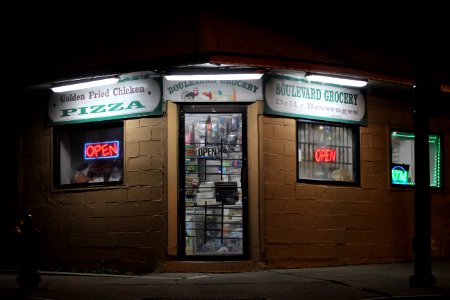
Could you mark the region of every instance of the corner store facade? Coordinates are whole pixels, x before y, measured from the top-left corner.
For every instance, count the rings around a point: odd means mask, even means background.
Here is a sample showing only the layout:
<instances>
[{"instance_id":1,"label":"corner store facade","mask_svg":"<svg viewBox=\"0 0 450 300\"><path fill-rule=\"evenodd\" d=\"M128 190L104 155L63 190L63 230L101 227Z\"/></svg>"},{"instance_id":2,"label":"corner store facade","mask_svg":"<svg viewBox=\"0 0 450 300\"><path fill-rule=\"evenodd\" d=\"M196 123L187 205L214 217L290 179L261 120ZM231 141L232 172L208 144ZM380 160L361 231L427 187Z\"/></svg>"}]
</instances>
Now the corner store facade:
<instances>
[{"instance_id":1,"label":"corner store facade","mask_svg":"<svg viewBox=\"0 0 450 300\"><path fill-rule=\"evenodd\" d=\"M32 114L24 121L21 139L21 185L23 206L29 207L42 233L42 264L47 267L58 266L66 268L147 271L164 269L175 270L241 270L260 267L262 262L270 268L318 266L403 261L412 259L413 215L414 206L412 189L390 187L389 182L389 161L390 157L389 134L391 128L412 129L411 99L389 98L389 94L373 95L369 89L366 96L368 119L367 126L360 126L360 161L361 179L360 186L342 186L296 182L296 119L263 114L263 101L252 102L245 106L247 114L248 158L248 215L249 241L248 256L238 261L224 261L220 256L206 264L187 260L179 256L178 221L178 191L179 149L177 145L179 113L176 102L167 101L166 112L162 116L125 119L124 124L125 177L123 186L96 187L61 190L52 187L52 128L45 128L45 114ZM444 190L432 190L432 253L435 258L448 258L448 240L449 234L447 214L449 203L447 190L448 184L444 183ZM432 118L431 131L442 133L443 149L448 149L449 121L443 118ZM34 103L35 111L42 111L48 99L46 94ZM447 172L448 164L444 158L443 173Z\"/></svg>"},{"instance_id":2,"label":"corner store facade","mask_svg":"<svg viewBox=\"0 0 450 300\"><path fill-rule=\"evenodd\" d=\"M367 103L368 125L361 127L360 154L361 187L314 185L296 182L296 124L295 119L264 115L260 100L248 106L249 166L249 258L240 262L212 263L207 264L175 263L178 252L176 228L178 213L175 206L173 182L177 177L169 172L178 168L178 148L173 145L178 120L176 104L167 101L166 113L159 117L129 119L124 121L125 135L125 177L123 186L84 190L52 191L52 129L44 127L46 114L31 113L45 109L48 98L47 93L31 93L33 100L28 114L20 120L21 136L20 193L23 205L30 208L43 234L43 264L50 266L62 265L66 268L141 270L160 269L164 264L168 268L198 270L200 266L223 270L252 268L261 262L273 267L324 266L351 263L369 263L408 260L412 258L413 214L413 191L409 189L398 189L389 187L389 128L413 129L413 120L410 94L387 90L381 92L368 90L366 98ZM310 63L301 63L289 53L292 60L261 58L268 49L253 50L253 57L248 57L245 47L231 43L228 36L222 35L222 57L212 55L205 61L257 65L300 70L326 71L343 75L364 75L364 66L357 70L341 67L337 72L335 63L326 64L303 52L303 59ZM443 191L432 191L433 257L448 258L449 225L447 219L449 203L448 194L448 180L446 175ZM445 116L432 117L430 129L442 134L445 152L448 147L449 124ZM386 73L368 78L392 80L392 67ZM206 31L203 47L215 47L207 43L212 32ZM447 173L449 168L444 152L443 174ZM241 56L227 57L227 51L244 53ZM284 42L278 36L276 42ZM24 99L30 96L24 92Z\"/></svg>"}]
</instances>

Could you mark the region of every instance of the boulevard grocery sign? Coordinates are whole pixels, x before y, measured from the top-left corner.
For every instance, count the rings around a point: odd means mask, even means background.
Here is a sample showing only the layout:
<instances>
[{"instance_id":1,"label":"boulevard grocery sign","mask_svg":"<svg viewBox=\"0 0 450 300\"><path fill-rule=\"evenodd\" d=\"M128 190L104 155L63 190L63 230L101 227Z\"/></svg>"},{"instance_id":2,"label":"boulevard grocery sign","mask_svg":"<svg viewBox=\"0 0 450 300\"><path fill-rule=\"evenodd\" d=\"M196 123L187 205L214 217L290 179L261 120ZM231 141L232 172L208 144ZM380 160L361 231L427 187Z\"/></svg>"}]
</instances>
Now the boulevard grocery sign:
<instances>
[{"instance_id":1,"label":"boulevard grocery sign","mask_svg":"<svg viewBox=\"0 0 450 300\"><path fill-rule=\"evenodd\" d=\"M266 78L264 90L265 94L264 113L271 114L312 119L331 121L358 124L367 124L366 105L364 96L360 90L352 89L330 85L318 84L310 83L306 80L284 76L278 76L274 75Z\"/></svg>"},{"instance_id":2,"label":"boulevard grocery sign","mask_svg":"<svg viewBox=\"0 0 450 300\"><path fill-rule=\"evenodd\" d=\"M256 80L200 80L178 81L169 81L164 78L164 99L176 102L240 102L244 101L247 102L251 101L262 100L262 82L260 79Z\"/></svg>"},{"instance_id":3,"label":"boulevard grocery sign","mask_svg":"<svg viewBox=\"0 0 450 300\"><path fill-rule=\"evenodd\" d=\"M141 75L123 76L117 84L72 91L61 93L53 93L50 98L48 105L48 112L49 122L54 125L74 123L91 122L105 120L131 118L152 115L162 115L161 85L158 81L145 74Z\"/></svg>"}]
</instances>

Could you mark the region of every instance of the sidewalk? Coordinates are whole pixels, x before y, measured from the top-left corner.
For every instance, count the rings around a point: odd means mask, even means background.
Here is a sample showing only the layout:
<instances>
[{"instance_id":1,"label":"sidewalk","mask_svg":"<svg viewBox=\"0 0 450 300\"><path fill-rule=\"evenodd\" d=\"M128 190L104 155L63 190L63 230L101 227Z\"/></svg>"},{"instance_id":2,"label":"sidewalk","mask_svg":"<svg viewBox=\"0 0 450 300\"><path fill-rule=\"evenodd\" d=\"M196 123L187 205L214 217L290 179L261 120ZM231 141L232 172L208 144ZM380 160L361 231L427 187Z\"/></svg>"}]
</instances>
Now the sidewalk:
<instances>
[{"instance_id":1,"label":"sidewalk","mask_svg":"<svg viewBox=\"0 0 450 300\"><path fill-rule=\"evenodd\" d=\"M126 276L71 273L41 272L42 279L39 289L24 295L18 292L15 274L0 274L0 299L67 299L100 300L107 299L124 300L147 299L289 299L420 299L441 299L450 299L450 262L434 262L432 272L438 283L431 289L409 287L409 276L413 274L414 263L405 263L374 265L363 265L321 268L265 270L254 272L230 273L153 273L143 276Z\"/></svg>"}]
</instances>

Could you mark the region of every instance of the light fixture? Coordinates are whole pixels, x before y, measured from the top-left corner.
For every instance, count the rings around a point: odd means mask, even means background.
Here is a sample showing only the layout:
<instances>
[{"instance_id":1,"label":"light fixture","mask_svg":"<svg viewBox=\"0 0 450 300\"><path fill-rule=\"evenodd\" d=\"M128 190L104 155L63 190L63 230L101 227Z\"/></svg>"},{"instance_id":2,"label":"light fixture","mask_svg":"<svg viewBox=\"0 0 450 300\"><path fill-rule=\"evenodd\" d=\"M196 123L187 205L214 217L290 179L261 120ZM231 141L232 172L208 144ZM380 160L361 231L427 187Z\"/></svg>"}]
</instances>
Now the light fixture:
<instances>
[{"instance_id":1,"label":"light fixture","mask_svg":"<svg viewBox=\"0 0 450 300\"><path fill-rule=\"evenodd\" d=\"M101 77L85 79L81 79L79 80L62 82L54 84L51 88L52 91L57 93L88 88L105 85L113 84L119 81L119 76L113 76L111 77Z\"/></svg>"},{"instance_id":2,"label":"light fixture","mask_svg":"<svg viewBox=\"0 0 450 300\"><path fill-rule=\"evenodd\" d=\"M323 75L311 74L306 74L305 77L308 80L313 82L317 82L334 84L346 86L359 87L363 87L367 85L367 81L365 80L361 80L345 78L333 77Z\"/></svg>"},{"instance_id":3,"label":"light fixture","mask_svg":"<svg viewBox=\"0 0 450 300\"><path fill-rule=\"evenodd\" d=\"M241 66L229 66L206 64L208 65L203 64L199 65L192 65L184 67L174 68L166 71L164 75L165 79L172 81L206 80L259 80L263 75L265 70L260 68L256 68Z\"/></svg>"},{"instance_id":4,"label":"light fixture","mask_svg":"<svg viewBox=\"0 0 450 300\"><path fill-rule=\"evenodd\" d=\"M261 78L263 74L261 73L226 73L222 74L196 74L170 75L166 75L165 78L170 81L174 81L197 80L256 80Z\"/></svg>"}]
</instances>

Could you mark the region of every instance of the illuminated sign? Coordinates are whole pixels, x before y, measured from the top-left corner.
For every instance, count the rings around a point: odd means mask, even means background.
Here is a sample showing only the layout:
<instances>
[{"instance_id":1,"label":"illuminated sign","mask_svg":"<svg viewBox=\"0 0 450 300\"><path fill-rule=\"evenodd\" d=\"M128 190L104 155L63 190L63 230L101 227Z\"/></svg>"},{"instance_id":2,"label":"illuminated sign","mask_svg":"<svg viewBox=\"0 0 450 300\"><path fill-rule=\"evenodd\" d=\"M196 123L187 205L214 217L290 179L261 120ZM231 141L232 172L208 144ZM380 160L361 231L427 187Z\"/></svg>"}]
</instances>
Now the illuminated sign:
<instances>
[{"instance_id":1,"label":"illuminated sign","mask_svg":"<svg viewBox=\"0 0 450 300\"><path fill-rule=\"evenodd\" d=\"M107 142L86 143L84 147L84 158L87 160L100 159L117 158L119 155L119 141L105 141Z\"/></svg>"},{"instance_id":2,"label":"illuminated sign","mask_svg":"<svg viewBox=\"0 0 450 300\"><path fill-rule=\"evenodd\" d=\"M415 166L413 159L414 155L414 143L415 137L414 133L393 131L391 134L391 143L397 148L403 147L412 153L409 155L402 154L401 160L409 164L403 164L393 163L401 158L395 156L395 160L393 152L391 152L391 158L393 162L391 166L391 183L401 185L415 185L415 177L413 172L409 173L409 170ZM429 135L429 151L430 173L430 187L441 187L442 181L441 172L442 174L442 164L441 143L439 135ZM394 176L407 176L399 173L404 172L401 168L394 168L397 166L402 166L407 173L408 180L404 182L403 177L400 179ZM394 175L394 169L399 175ZM394 151L394 147L390 150Z\"/></svg>"},{"instance_id":3,"label":"illuminated sign","mask_svg":"<svg viewBox=\"0 0 450 300\"><path fill-rule=\"evenodd\" d=\"M148 73L137 73L121 74L119 83L97 87L87 88L77 90L51 94L48 103L48 118L50 125L54 125L74 123L95 122L103 120L125 119L145 116L150 115L161 115L163 106L161 94L161 80Z\"/></svg>"},{"instance_id":4,"label":"illuminated sign","mask_svg":"<svg viewBox=\"0 0 450 300\"><path fill-rule=\"evenodd\" d=\"M392 181L393 184L408 184L408 172L404 167L400 166L397 165L391 169Z\"/></svg>"},{"instance_id":5,"label":"illuminated sign","mask_svg":"<svg viewBox=\"0 0 450 300\"><path fill-rule=\"evenodd\" d=\"M334 149L319 148L314 151L314 158L316 162L336 162L336 150Z\"/></svg>"},{"instance_id":6,"label":"illuminated sign","mask_svg":"<svg viewBox=\"0 0 450 300\"><path fill-rule=\"evenodd\" d=\"M343 86L313 83L304 79L302 75L291 72L282 75L265 75L264 86L264 113L285 116L296 118L304 118L338 122L342 123L367 124L366 103L365 97L363 91L359 89L352 89Z\"/></svg>"}]
</instances>

